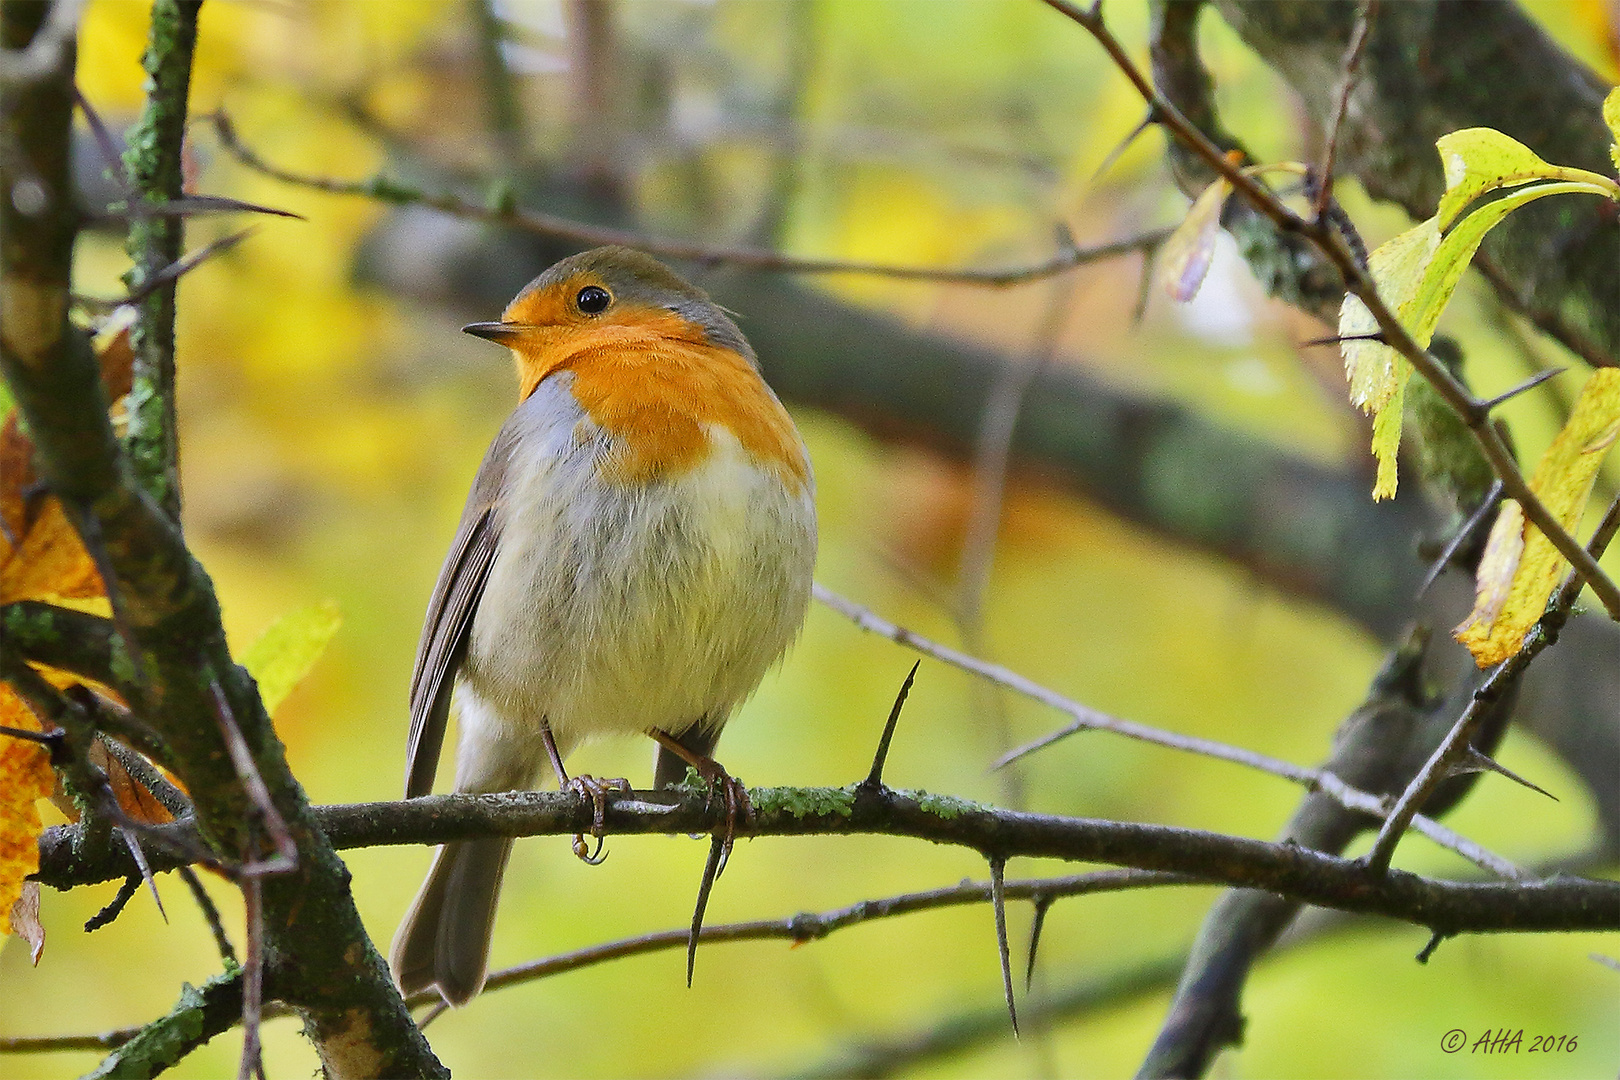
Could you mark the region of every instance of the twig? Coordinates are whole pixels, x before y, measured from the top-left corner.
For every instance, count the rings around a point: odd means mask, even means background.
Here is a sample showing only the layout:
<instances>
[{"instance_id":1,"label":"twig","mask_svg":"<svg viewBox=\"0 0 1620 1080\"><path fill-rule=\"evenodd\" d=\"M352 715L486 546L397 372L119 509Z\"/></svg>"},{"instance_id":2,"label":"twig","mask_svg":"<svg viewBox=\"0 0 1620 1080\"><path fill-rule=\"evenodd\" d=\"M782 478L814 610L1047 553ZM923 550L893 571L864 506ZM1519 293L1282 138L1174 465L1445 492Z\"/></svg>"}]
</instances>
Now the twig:
<instances>
[{"instance_id":1,"label":"twig","mask_svg":"<svg viewBox=\"0 0 1620 1080\"><path fill-rule=\"evenodd\" d=\"M953 611L965 651L982 657L990 651L986 640L983 609L990 582L1003 515L1005 493L1014 434L1028 388L1054 358L1070 294L1065 281L1054 278L1031 356L1007 366L991 389L979 426L973 465L973 496L958 568L958 589ZM1012 737L1000 692L981 682L975 684L977 705L986 715L998 754L1010 749ZM1003 774L1001 798L1016 809L1024 804L1021 771L1009 770Z\"/></svg>"},{"instance_id":2,"label":"twig","mask_svg":"<svg viewBox=\"0 0 1620 1080\"><path fill-rule=\"evenodd\" d=\"M127 905L129 901L142 885L142 878L137 875L130 875L120 886L113 899L84 924L84 932L90 933L100 929L114 921Z\"/></svg>"},{"instance_id":3,"label":"twig","mask_svg":"<svg viewBox=\"0 0 1620 1080\"><path fill-rule=\"evenodd\" d=\"M189 866L181 866L177 872L190 890L210 929L221 957L229 965L237 964L237 956L226 932L218 909L196 872Z\"/></svg>"},{"instance_id":4,"label":"twig","mask_svg":"<svg viewBox=\"0 0 1620 1080\"><path fill-rule=\"evenodd\" d=\"M1319 185L1313 204L1313 214L1319 222L1326 213L1331 200L1338 140L1349 100L1359 76L1360 63L1372 23L1376 17L1378 4L1377 0L1361 0L1358 6L1352 33L1341 63L1341 76L1334 108L1328 128L1328 136L1319 178Z\"/></svg>"},{"instance_id":5,"label":"twig","mask_svg":"<svg viewBox=\"0 0 1620 1080\"><path fill-rule=\"evenodd\" d=\"M256 858L238 868L237 873L244 878L289 872L297 867L298 861L297 847L261 776L217 678L210 673L208 677L208 688L214 708L214 713L234 768L271 838L276 850L275 856L261 861Z\"/></svg>"},{"instance_id":6,"label":"twig","mask_svg":"<svg viewBox=\"0 0 1620 1080\"><path fill-rule=\"evenodd\" d=\"M240 140L226 113L218 112L213 119L222 148L248 167L282 182L339 195L367 197L395 205L420 205L457 217L491 223L589 245L623 245L637 248L657 256L708 264L723 264L764 271L804 273L856 273L900 279L994 286L1011 286L1047 278L1078 266L1157 247L1173 231L1167 228L1089 247L1067 246L1041 262L1008 268L951 270L886 265L844 260L801 258L754 248L699 244L627 230L600 226L503 203L492 207L446 194L433 194L381 176L364 181L350 181L297 173L269 164Z\"/></svg>"},{"instance_id":7,"label":"twig","mask_svg":"<svg viewBox=\"0 0 1620 1080\"><path fill-rule=\"evenodd\" d=\"M1347 808L1383 819L1388 815L1388 800L1352 788L1330 772L1300 766L1252 751L1197 737L1177 734L1103 714L1007 669L943 646L890 622L866 608L817 584L812 593L818 601L850 619L860 628L991 681L1071 716L1073 723L1003 756L993 767L998 767L1082 730L1102 730L1173 749L1206 756L1266 772L1324 794ZM1493 873L1508 879L1522 878L1522 872L1511 863L1428 818L1419 818L1414 827L1429 839Z\"/></svg>"},{"instance_id":8,"label":"twig","mask_svg":"<svg viewBox=\"0 0 1620 1080\"><path fill-rule=\"evenodd\" d=\"M263 1069L260 1041L260 1025L263 1000L264 950L264 931L262 879L259 875L245 875L241 883L245 909L246 962L244 968L242 1011L243 1044L237 1080L249 1080L256 1075L262 1079ZM255 863L257 853L250 848L245 861Z\"/></svg>"},{"instance_id":9,"label":"twig","mask_svg":"<svg viewBox=\"0 0 1620 1080\"><path fill-rule=\"evenodd\" d=\"M1227 159L1223 152L1156 91L1106 25L1097 6L1085 10L1068 0L1043 0L1089 32L1152 109L1158 112L1161 125L1216 173L1228 180L1240 195L1284 232L1302 235L1339 271L1348 292L1360 299L1384 335L1386 343L1412 364L1465 423L1503 484L1506 494L1522 504L1527 518L1536 525L1592 589L1612 618L1620 620L1620 589L1530 488L1508 446L1491 421L1489 410L1411 335L1381 298L1371 274L1360 265L1343 238L1329 221L1303 219L1249 173Z\"/></svg>"},{"instance_id":10,"label":"twig","mask_svg":"<svg viewBox=\"0 0 1620 1080\"><path fill-rule=\"evenodd\" d=\"M1388 871L1396 846L1414 816L1441 783L1455 773L1453 767L1469 745L1476 729L1493 707L1512 688L1538 653L1556 641L1582 587L1582 579L1572 571L1549 601L1546 612L1527 635L1519 651L1500 663L1475 693L1466 709L1388 814L1365 863L1374 874ZM1620 497L1610 505L1589 545L1593 558L1602 554L1620 527Z\"/></svg>"},{"instance_id":11,"label":"twig","mask_svg":"<svg viewBox=\"0 0 1620 1080\"><path fill-rule=\"evenodd\" d=\"M987 882L965 882L949 887L860 902L818 914L803 912L786 918L704 926L699 939L708 944L761 940L787 940L799 944L819 940L837 931L866 922L940 908L991 902L993 886ZM616 959L685 947L690 931L682 927L612 941L540 959L489 974L484 992L533 981ZM1132 889L1204 883L1196 876L1129 869L1115 869L1058 877L1007 881L1002 892L1006 899L1025 899L1047 904L1058 898ZM407 1002L414 1007L442 1000L434 990L414 994Z\"/></svg>"}]
</instances>

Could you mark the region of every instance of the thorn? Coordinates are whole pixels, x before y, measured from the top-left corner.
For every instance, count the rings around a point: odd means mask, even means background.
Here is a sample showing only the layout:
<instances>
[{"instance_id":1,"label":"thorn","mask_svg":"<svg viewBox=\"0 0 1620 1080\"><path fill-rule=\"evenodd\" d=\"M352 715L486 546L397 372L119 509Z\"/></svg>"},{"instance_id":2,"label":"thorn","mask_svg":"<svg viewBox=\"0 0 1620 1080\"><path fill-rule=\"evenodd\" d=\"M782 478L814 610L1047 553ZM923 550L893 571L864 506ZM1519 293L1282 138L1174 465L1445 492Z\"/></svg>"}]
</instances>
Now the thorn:
<instances>
[{"instance_id":1,"label":"thorn","mask_svg":"<svg viewBox=\"0 0 1620 1080\"><path fill-rule=\"evenodd\" d=\"M712 887L718 875L725 843L719 836L711 837L711 845L699 889L689 932L687 954L687 987L691 989L695 965L695 955L704 915Z\"/></svg>"},{"instance_id":2,"label":"thorn","mask_svg":"<svg viewBox=\"0 0 1620 1080\"><path fill-rule=\"evenodd\" d=\"M1383 335L1381 331L1372 333L1341 336L1337 335L1313 339L1300 343L1300 347L1305 348L1354 342L1369 341L1382 344L1386 343Z\"/></svg>"},{"instance_id":3,"label":"thorn","mask_svg":"<svg viewBox=\"0 0 1620 1080\"><path fill-rule=\"evenodd\" d=\"M1088 184L1094 184L1117 163L1132 143L1148 129L1158 123L1157 113L1151 108L1140 122L1113 148L1090 177Z\"/></svg>"},{"instance_id":4,"label":"thorn","mask_svg":"<svg viewBox=\"0 0 1620 1080\"><path fill-rule=\"evenodd\" d=\"M1030 933L1026 974L1026 994L1031 989L1035 970L1038 946L1044 926L1045 919L1054 898L1048 896L1042 896L1036 899L1034 906L1034 915Z\"/></svg>"},{"instance_id":5,"label":"thorn","mask_svg":"<svg viewBox=\"0 0 1620 1080\"><path fill-rule=\"evenodd\" d=\"M1416 960L1421 964L1427 964L1430 958L1443 940L1449 935L1443 931L1435 930L1427 943L1417 955Z\"/></svg>"},{"instance_id":6,"label":"thorn","mask_svg":"<svg viewBox=\"0 0 1620 1080\"><path fill-rule=\"evenodd\" d=\"M148 886L161 916L167 925L168 919L155 883L155 879L133 830L119 825L119 831L135 862L140 871L140 876Z\"/></svg>"},{"instance_id":7,"label":"thorn","mask_svg":"<svg viewBox=\"0 0 1620 1080\"><path fill-rule=\"evenodd\" d=\"M998 950L1006 1000L1015 1038L1020 1037L1010 965L1010 952L1006 925L1004 875L1005 860L998 856L990 856L989 863L991 882L991 896L995 918Z\"/></svg>"},{"instance_id":8,"label":"thorn","mask_svg":"<svg viewBox=\"0 0 1620 1080\"><path fill-rule=\"evenodd\" d=\"M1485 400L1480 403L1487 411L1492 410L1511 399L1563 373L1566 369L1559 366L1541 371L1514 387L1494 397Z\"/></svg>"},{"instance_id":9,"label":"thorn","mask_svg":"<svg viewBox=\"0 0 1620 1080\"><path fill-rule=\"evenodd\" d=\"M122 208L101 217L111 220L134 220L158 217L184 218L208 214L246 212L307 221L302 214L222 196L206 195L186 195L160 203L152 203L131 199Z\"/></svg>"},{"instance_id":10,"label":"thorn","mask_svg":"<svg viewBox=\"0 0 1620 1080\"><path fill-rule=\"evenodd\" d=\"M104 161L104 166L125 193L129 192L129 183L117 145L102 118L85 97L76 83L73 88L74 99L92 133Z\"/></svg>"},{"instance_id":11,"label":"thorn","mask_svg":"<svg viewBox=\"0 0 1620 1080\"><path fill-rule=\"evenodd\" d=\"M0 735L38 743L50 747L60 742L64 736L64 732L60 729L55 729L50 732L44 732L21 729L0 725Z\"/></svg>"},{"instance_id":12,"label":"thorn","mask_svg":"<svg viewBox=\"0 0 1620 1080\"><path fill-rule=\"evenodd\" d=\"M249 227L212 242L195 252L164 267L128 295L114 302L114 306L138 304L158 289L188 273L212 257L234 247L256 231L256 227Z\"/></svg>"},{"instance_id":13,"label":"thorn","mask_svg":"<svg viewBox=\"0 0 1620 1080\"><path fill-rule=\"evenodd\" d=\"M920 659L915 662L903 681L887 720L878 745L868 777L859 785L861 789L872 792L879 792L883 790L882 774L894 732L904 704L914 683L915 676L920 666Z\"/></svg>"},{"instance_id":14,"label":"thorn","mask_svg":"<svg viewBox=\"0 0 1620 1080\"><path fill-rule=\"evenodd\" d=\"M1437 559L1432 564L1416 595L1418 599L1422 598L1458 552L1476 533L1499 503L1503 491L1500 479L1495 479L1480 506L1476 508L1465 523L1453 536Z\"/></svg>"},{"instance_id":15,"label":"thorn","mask_svg":"<svg viewBox=\"0 0 1620 1080\"><path fill-rule=\"evenodd\" d=\"M1492 758L1470 745L1463 751L1463 760L1452 765L1448 770L1449 775L1462 775L1485 772L1492 772L1502 775L1523 786L1546 796L1555 801L1560 801L1548 791L1508 769Z\"/></svg>"}]
</instances>

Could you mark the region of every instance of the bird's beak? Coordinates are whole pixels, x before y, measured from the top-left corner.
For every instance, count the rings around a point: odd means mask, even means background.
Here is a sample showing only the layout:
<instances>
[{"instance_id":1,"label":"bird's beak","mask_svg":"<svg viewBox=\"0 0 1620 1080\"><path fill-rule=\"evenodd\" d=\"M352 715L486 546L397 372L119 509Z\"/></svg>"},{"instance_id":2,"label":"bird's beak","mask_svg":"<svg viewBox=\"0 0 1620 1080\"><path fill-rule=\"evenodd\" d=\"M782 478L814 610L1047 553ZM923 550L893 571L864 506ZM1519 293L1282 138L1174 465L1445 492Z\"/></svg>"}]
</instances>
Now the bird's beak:
<instances>
[{"instance_id":1,"label":"bird's beak","mask_svg":"<svg viewBox=\"0 0 1620 1080\"><path fill-rule=\"evenodd\" d=\"M466 325L462 328L462 332L477 337L499 343L503 343L518 334L523 327L519 324L504 322L479 322Z\"/></svg>"}]
</instances>

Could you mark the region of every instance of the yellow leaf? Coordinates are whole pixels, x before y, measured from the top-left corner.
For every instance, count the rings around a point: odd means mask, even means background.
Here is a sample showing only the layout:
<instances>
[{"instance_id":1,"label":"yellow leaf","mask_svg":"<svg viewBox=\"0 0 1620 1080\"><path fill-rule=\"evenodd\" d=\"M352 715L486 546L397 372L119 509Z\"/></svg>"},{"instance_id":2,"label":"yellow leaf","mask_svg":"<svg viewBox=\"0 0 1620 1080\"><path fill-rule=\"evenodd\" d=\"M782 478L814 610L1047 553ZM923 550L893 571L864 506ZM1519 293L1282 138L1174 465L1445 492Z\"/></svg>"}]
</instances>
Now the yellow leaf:
<instances>
[{"instance_id":1,"label":"yellow leaf","mask_svg":"<svg viewBox=\"0 0 1620 1080\"><path fill-rule=\"evenodd\" d=\"M1599 185L1599 193L1609 194L1615 183L1607 178L1583 169L1551 165L1521 143L1496 129L1481 127L1460 130L1441 137L1437 142L1445 174L1447 188L1435 215L1442 230L1448 228L1466 206L1481 195L1500 188L1517 186L1537 180L1565 180Z\"/></svg>"},{"instance_id":2,"label":"yellow leaf","mask_svg":"<svg viewBox=\"0 0 1620 1080\"><path fill-rule=\"evenodd\" d=\"M240 661L258 683L266 712L272 714L317 662L341 623L341 614L335 602L326 601L289 613L271 625L243 655Z\"/></svg>"},{"instance_id":3,"label":"yellow leaf","mask_svg":"<svg viewBox=\"0 0 1620 1080\"><path fill-rule=\"evenodd\" d=\"M1189 302L1196 294L1209 269L1219 231L1222 210L1232 190L1231 183L1222 176L1209 185L1192 204L1185 218L1165 242L1160 254L1160 281L1172 299L1178 302Z\"/></svg>"},{"instance_id":4,"label":"yellow leaf","mask_svg":"<svg viewBox=\"0 0 1620 1080\"><path fill-rule=\"evenodd\" d=\"M1612 136L1611 149L1611 157L1617 170L1620 171L1620 87L1612 88L1606 97L1602 109L1602 114Z\"/></svg>"},{"instance_id":5,"label":"yellow leaf","mask_svg":"<svg viewBox=\"0 0 1620 1080\"><path fill-rule=\"evenodd\" d=\"M1544 612L1551 593L1570 567L1541 531L1525 521L1521 506L1509 499L1492 530L1476 579L1476 604L1468 619L1453 632L1458 641L1470 649L1480 667L1495 665L1518 651L1526 634ZM1529 485L1555 518L1571 533L1577 525L1605 455L1620 433L1620 369L1603 368L1592 374L1566 425L1541 459Z\"/></svg>"},{"instance_id":6,"label":"yellow leaf","mask_svg":"<svg viewBox=\"0 0 1620 1080\"><path fill-rule=\"evenodd\" d=\"M1377 471L1372 496L1374 500L1392 498L1396 494L1398 473L1398 451L1402 428L1406 384L1410 374L1410 366L1404 358L1397 356L1397 367L1404 369L1398 379L1394 395L1374 417L1371 447L1377 463Z\"/></svg>"},{"instance_id":7,"label":"yellow leaf","mask_svg":"<svg viewBox=\"0 0 1620 1080\"><path fill-rule=\"evenodd\" d=\"M12 934L11 911L21 896L24 878L38 869L38 839L43 825L35 802L51 794L55 783L46 748L32 741L0 735L0 933ZM0 684L0 725L31 731L42 730L33 714L6 684Z\"/></svg>"}]
</instances>

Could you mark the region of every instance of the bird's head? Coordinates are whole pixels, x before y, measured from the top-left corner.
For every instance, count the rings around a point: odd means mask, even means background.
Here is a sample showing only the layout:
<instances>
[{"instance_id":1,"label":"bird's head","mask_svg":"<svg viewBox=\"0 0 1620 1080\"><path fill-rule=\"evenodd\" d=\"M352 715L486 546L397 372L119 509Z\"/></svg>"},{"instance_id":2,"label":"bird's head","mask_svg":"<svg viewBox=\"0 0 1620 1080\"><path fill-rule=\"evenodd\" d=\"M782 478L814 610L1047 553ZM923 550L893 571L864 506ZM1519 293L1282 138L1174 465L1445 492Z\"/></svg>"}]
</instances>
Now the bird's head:
<instances>
[{"instance_id":1,"label":"bird's head","mask_svg":"<svg viewBox=\"0 0 1620 1080\"><path fill-rule=\"evenodd\" d=\"M468 324L464 332L508 346L513 352L524 397L549 373L594 349L662 338L733 350L758 366L752 350L731 318L703 292L648 255L628 248L615 246L593 249L560 261L538 276L507 306L500 321Z\"/></svg>"}]
</instances>

